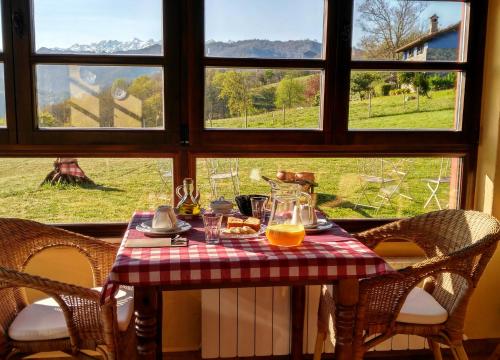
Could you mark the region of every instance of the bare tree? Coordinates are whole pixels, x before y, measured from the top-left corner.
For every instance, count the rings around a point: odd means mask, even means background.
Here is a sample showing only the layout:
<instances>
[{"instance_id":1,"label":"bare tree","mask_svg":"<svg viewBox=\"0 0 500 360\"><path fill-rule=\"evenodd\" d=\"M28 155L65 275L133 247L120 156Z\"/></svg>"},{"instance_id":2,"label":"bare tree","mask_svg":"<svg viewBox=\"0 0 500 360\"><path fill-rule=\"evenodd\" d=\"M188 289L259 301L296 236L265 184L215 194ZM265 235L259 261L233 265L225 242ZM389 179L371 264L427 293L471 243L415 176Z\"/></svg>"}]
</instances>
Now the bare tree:
<instances>
[{"instance_id":1,"label":"bare tree","mask_svg":"<svg viewBox=\"0 0 500 360\"><path fill-rule=\"evenodd\" d=\"M400 0L396 1L388 0L364 0L357 9L360 14L358 23L365 34L361 39L360 44L363 49L370 58L389 59L393 60L398 59L397 49L419 36L423 33L420 27L420 15L427 5L424 1Z\"/></svg>"}]
</instances>

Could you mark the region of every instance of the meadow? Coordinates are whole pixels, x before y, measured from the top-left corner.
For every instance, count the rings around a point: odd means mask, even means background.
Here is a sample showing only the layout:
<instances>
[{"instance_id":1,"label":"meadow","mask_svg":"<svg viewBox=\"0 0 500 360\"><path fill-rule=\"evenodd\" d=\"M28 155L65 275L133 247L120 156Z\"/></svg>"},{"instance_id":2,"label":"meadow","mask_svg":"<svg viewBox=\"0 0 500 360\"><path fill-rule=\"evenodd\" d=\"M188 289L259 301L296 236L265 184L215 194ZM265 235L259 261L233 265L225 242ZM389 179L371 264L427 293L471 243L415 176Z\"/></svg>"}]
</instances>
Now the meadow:
<instances>
[{"instance_id":1,"label":"meadow","mask_svg":"<svg viewBox=\"0 0 500 360\"><path fill-rule=\"evenodd\" d=\"M404 101L406 95L380 96L371 99L371 117L368 116L368 100L351 100L349 106L349 129L450 129L454 127L455 89L450 90L430 91L428 96L419 96L419 107L417 111L417 100L413 98ZM277 110L248 116L248 128L291 128L314 129L320 128L320 106L298 107L285 110L285 117L282 110ZM207 120L205 126L211 128L245 128L245 120L242 116L225 119Z\"/></svg>"},{"instance_id":2,"label":"meadow","mask_svg":"<svg viewBox=\"0 0 500 360\"><path fill-rule=\"evenodd\" d=\"M79 159L80 166L97 185L83 187L68 185L40 185L50 170L55 159L41 158L19 159L0 159L0 216L24 218L53 223L106 222L127 222L134 210L150 210L162 204L173 204L171 176L160 176L160 161L170 163L170 160L147 159ZM363 184L359 176L362 172L361 160L336 158L320 159L259 159L241 158L239 164L240 193L269 193L269 185L260 178L261 174L273 178L278 169L314 172L319 185L316 189L318 207L332 218L393 217L410 216L438 208L434 201L424 210L423 205L430 195L425 178L435 178L440 174L441 158L417 158L402 162L398 159L385 159L385 176L395 178L393 185L398 183L392 168L407 169L408 173L398 192L412 196L410 200L396 194L390 198L392 204L383 203L379 211L363 205L378 205L380 188L374 183L365 191L367 198L361 197ZM205 159L197 159L197 181L204 207L216 196L211 193ZM218 182L219 188L217 196L234 197L231 184L227 181ZM450 199L449 184L441 184L439 191L440 202L444 207ZM367 163L374 164L373 171L378 171L382 160L368 159Z\"/></svg>"}]
</instances>

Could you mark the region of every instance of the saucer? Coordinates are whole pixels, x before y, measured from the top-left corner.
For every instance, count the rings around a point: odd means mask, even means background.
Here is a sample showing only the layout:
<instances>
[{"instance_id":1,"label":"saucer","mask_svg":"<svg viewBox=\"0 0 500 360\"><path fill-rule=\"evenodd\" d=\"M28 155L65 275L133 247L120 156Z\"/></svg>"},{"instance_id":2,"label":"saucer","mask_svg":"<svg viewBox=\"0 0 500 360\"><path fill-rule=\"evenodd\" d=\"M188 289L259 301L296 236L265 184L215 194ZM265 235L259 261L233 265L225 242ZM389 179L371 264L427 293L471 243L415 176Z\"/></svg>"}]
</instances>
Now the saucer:
<instances>
[{"instance_id":1,"label":"saucer","mask_svg":"<svg viewBox=\"0 0 500 360\"><path fill-rule=\"evenodd\" d=\"M318 219L318 220L317 224L313 226L305 227L305 230L306 234L311 234L320 233L327 230L332 228L333 227L333 223L327 220L323 219Z\"/></svg>"},{"instance_id":2,"label":"saucer","mask_svg":"<svg viewBox=\"0 0 500 360\"><path fill-rule=\"evenodd\" d=\"M136 230L144 233L148 235L165 235L178 234L183 233L191 229L192 226L188 223L182 220L178 220L175 227L170 229L158 228L152 228L152 220L148 220L136 226Z\"/></svg>"}]
</instances>

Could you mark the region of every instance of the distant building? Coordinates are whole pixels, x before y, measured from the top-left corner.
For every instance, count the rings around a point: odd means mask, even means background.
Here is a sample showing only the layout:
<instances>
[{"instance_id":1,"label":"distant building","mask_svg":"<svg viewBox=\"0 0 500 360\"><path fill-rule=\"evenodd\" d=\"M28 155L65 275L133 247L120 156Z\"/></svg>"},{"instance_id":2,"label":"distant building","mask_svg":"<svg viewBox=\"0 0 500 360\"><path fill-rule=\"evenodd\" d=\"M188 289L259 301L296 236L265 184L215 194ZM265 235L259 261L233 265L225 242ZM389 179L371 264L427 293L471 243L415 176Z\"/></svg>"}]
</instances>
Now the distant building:
<instances>
[{"instance_id":1,"label":"distant building","mask_svg":"<svg viewBox=\"0 0 500 360\"><path fill-rule=\"evenodd\" d=\"M460 22L439 30L438 17L436 14L430 17L430 24L428 33L405 45L396 50L398 53L402 53L403 60L410 61L443 60L448 61L456 61L458 58L458 39L460 28Z\"/></svg>"}]
</instances>

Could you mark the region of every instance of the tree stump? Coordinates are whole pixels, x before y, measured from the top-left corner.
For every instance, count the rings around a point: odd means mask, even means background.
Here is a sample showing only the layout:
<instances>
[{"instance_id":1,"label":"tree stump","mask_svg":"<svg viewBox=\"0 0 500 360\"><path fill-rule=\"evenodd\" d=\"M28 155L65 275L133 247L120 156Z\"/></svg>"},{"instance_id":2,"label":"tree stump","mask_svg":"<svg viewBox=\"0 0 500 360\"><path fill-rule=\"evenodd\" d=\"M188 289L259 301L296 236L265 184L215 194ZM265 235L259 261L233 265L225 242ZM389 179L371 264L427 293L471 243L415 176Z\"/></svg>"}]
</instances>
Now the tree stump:
<instances>
[{"instance_id":1,"label":"tree stump","mask_svg":"<svg viewBox=\"0 0 500 360\"><path fill-rule=\"evenodd\" d=\"M52 185L61 184L84 185L96 185L93 181L85 175L84 171L79 166L77 159L73 158L58 158L54 163L54 169L47 175L42 184L48 184Z\"/></svg>"}]
</instances>

